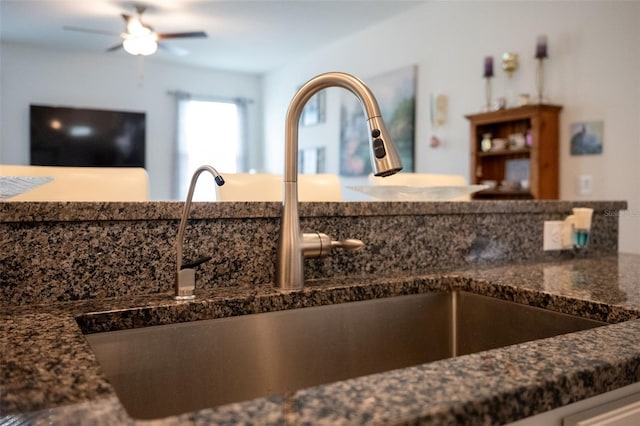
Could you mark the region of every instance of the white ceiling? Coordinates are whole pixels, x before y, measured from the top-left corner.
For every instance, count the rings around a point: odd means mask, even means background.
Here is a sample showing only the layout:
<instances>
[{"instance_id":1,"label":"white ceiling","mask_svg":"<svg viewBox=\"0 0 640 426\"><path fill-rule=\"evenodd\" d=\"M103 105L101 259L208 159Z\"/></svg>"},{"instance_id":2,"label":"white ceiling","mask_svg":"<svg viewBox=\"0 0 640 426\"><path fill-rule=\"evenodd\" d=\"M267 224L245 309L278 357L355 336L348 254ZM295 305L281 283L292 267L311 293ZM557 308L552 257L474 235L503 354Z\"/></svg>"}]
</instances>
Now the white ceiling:
<instances>
[{"instance_id":1,"label":"white ceiling","mask_svg":"<svg viewBox=\"0 0 640 426\"><path fill-rule=\"evenodd\" d=\"M124 21L119 14L135 15L135 5L147 6L142 20L160 33L204 31L209 35L207 39L169 39L164 43L188 54L179 55L160 49L153 59L177 62L182 64L253 73L262 73L277 67L298 56L384 20L422 3L427 0L287 0L283 1L261 0L248 1L244 0L143 0L139 2L112 0L0 0L0 36L2 41L31 44L43 47L95 53L102 52L106 55L128 55L122 50L106 53L107 49L122 42L117 35L94 34L63 30L64 25L117 33L124 31Z\"/></svg>"}]
</instances>

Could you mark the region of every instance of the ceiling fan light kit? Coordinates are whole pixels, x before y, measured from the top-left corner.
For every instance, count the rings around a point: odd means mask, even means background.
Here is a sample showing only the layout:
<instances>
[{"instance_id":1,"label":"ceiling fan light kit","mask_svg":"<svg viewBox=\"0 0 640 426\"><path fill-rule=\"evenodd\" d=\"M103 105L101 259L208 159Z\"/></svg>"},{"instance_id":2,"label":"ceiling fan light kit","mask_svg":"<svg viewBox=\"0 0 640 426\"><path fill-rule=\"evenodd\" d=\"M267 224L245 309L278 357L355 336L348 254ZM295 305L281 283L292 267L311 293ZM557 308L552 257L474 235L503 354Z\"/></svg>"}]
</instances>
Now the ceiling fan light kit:
<instances>
[{"instance_id":1,"label":"ceiling fan light kit","mask_svg":"<svg viewBox=\"0 0 640 426\"><path fill-rule=\"evenodd\" d=\"M139 17L133 17L126 15L122 15L126 23L126 28L127 32L122 34L123 40L122 46L125 51L133 55L141 55L145 56L150 55L156 52L158 47L157 40L157 35L153 32L151 28L145 25L141 21L141 14L143 10L139 8L138 11Z\"/></svg>"},{"instance_id":2,"label":"ceiling fan light kit","mask_svg":"<svg viewBox=\"0 0 640 426\"><path fill-rule=\"evenodd\" d=\"M141 55L145 56L153 54L157 51L158 45L155 36L152 34L148 34L143 36L132 36L130 35L123 41L122 46L127 53L134 55Z\"/></svg>"}]
</instances>

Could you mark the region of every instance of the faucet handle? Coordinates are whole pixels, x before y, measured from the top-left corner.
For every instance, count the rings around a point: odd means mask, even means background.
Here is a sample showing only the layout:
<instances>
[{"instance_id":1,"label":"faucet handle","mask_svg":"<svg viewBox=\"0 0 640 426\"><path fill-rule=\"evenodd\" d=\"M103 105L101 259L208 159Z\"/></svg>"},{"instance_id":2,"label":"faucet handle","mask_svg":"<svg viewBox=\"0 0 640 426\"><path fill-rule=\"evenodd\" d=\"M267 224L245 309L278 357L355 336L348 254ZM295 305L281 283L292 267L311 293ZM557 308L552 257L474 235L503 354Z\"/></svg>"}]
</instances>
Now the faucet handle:
<instances>
[{"instance_id":1,"label":"faucet handle","mask_svg":"<svg viewBox=\"0 0 640 426\"><path fill-rule=\"evenodd\" d=\"M180 269L194 268L212 259L212 257L210 256L204 256L199 258L194 261L181 265Z\"/></svg>"},{"instance_id":2,"label":"faucet handle","mask_svg":"<svg viewBox=\"0 0 640 426\"><path fill-rule=\"evenodd\" d=\"M364 247L364 243L362 241L355 239L347 239L340 241L333 240L326 234L318 232L312 233L303 233L303 254L305 258L319 258L328 256L333 248L341 248L347 251L356 251Z\"/></svg>"},{"instance_id":3,"label":"faucet handle","mask_svg":"<svg viewBox=\"0 0 640 426\"><path fill-rule=\"evenodd\" d=\"M336 240L331 241L331 248L339 248L343 249L347 251L357 251L363 248L365 244L361 240L355 239L344 239L346 240L334 241Z\"/></svg>"}]
</instances>

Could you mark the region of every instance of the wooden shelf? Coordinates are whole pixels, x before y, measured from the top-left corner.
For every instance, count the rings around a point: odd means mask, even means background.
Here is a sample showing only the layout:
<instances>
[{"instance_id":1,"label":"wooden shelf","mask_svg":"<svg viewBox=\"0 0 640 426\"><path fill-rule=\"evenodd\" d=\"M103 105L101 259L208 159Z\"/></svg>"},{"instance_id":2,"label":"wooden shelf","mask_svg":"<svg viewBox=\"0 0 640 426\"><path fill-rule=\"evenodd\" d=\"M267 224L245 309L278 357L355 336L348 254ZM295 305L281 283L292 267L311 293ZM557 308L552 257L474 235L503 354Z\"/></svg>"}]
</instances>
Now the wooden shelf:
<instances>
[{"instance_id":1,"label":"wooden shelf","mask_svg":"<svg viewBox=\"0 0 640 426\"><path fill-rule=\"evenodd\" d=\"M492 151L483 152L479 152L476 154L480 157L498 156L519 155L530 155L531 150L527 148L520 149L507 149Z\"/></svg>"},{"instance_id":2,"label":"wooden shelf","mask_svg":"<svg viewBox=\"0 0 640 426\"><path fill-rule=\"evenodd\" d=\"M557 105L542 104L466 115L470 123L470 180L472 184L478 184L485 180L500 182L507 180L529 180L529 187L528 191L504 191L499 189L482 191L474 194L473 199L489 199L494 198L507 199L512 198L557 199L559 195L559 118L562 107ZM511 134L529 134L528 139L529 146L521 149L507 149L483 152L481 148L482 137L488 132L493 137L508 140Z\"/></svg>"}]
</instances>

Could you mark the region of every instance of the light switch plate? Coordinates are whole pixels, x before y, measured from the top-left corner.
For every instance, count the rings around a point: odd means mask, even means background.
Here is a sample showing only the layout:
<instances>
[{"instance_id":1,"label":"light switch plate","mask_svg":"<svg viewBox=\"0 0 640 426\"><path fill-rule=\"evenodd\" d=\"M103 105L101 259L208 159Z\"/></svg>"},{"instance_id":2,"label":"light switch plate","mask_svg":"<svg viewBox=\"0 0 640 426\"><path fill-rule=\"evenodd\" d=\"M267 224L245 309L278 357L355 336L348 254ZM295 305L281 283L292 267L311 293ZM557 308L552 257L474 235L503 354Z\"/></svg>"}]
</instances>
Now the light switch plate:
<instances>
[{"instance_id":1,"label":"light switch plate","mask_svg":"<svg viewBox=\"0 0 640 426\"><path fill-rule=\"evenodd\" d=\"M584 174L579 176L579 194L582 195L590 195L592 192L592 175L588 174Z\"/></svg>"}]
</instances>

